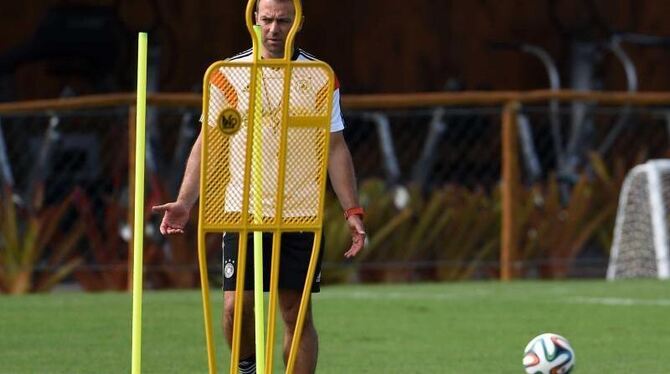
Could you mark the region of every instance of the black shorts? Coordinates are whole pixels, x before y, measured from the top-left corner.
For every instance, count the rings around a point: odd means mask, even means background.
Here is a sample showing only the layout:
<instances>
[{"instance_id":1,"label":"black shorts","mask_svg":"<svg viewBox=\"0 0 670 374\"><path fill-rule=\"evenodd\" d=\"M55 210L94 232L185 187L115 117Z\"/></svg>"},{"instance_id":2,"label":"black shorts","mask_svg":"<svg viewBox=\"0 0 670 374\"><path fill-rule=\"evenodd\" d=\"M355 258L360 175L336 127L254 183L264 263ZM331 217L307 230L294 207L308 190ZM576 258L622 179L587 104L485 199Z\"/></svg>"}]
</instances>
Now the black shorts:
<instances>
[{"instance_id":1,"label":"black shorts","mask_svg":"<svg viewBox=\"0 0 670 374\"><path fill-rule=\"evenodd\" d=\"M314 233L301 232L282 233L281 243L278 286L279 289L303 290L313 246ZM223 290L228 291L236 289L238 247L239 233L232 232L223 234ZM264 291L269 292L272 253L272 233L263 233L263 273ZM253 259L253 233L248 234L245 279L245 290L253 290L254 286ZM312 285L312 293L320 292L321 265L323 253L324 239L322 235L319 255Z\"/></svg>"}]
</instances>

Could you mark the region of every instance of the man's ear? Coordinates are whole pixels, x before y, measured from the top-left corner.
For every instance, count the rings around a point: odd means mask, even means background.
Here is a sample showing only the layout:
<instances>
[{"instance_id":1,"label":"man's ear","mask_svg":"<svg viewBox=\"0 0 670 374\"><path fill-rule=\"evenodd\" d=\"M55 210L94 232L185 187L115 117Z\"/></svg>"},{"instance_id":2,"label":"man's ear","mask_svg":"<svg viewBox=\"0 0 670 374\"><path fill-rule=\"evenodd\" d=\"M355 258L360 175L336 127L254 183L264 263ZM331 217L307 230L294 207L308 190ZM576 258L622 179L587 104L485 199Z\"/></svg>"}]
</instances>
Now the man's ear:
<instances>
[{"instance_id":1,"label":"man's ear","mask_svg":"<svg viewBox=\"0 0 670 374\"><path fill-rule=\"evenodd\" d=\"M260 24L258 21L258 12L256 11L254 11L254 21L255 23L253 24L258 25Z\"/></svg>"},{"instance_id":2,"label":"man's ear","mask_svg":"<svg viewBox=\"0 0 670 374\"><path fill-rule=\"evenodd\" d=\"M297 31L301 31L304 23L305 18L303 15L300 20L300 23L299 23Z\"/></svg>"}]
</instances>

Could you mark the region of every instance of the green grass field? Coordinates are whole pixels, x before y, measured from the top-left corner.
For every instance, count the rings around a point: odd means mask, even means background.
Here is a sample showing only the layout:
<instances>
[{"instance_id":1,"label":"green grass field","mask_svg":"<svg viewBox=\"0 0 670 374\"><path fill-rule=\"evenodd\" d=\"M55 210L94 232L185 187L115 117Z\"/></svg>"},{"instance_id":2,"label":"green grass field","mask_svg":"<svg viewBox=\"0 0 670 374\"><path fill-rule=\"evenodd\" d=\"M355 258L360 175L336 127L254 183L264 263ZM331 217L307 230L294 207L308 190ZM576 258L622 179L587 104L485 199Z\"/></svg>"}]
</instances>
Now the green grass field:
<instances>
[{"instance_id":1,"label":"green grass field","mask_svg":"<svg viewBox=\"0 0 670 374\"><path fill-rule=\"evenodd\" d=\"M549 331L565 335L576 350L577 373L669 373L668 349L670 345L670 283L654 281L632 281L609 283L598 281L565 281L561 282L520 282L505 284L495 282L326 287L315 299L315 316L321 339L318 373L522 373L521 357L524 346L534 335ZM131 298L129 294L89 294L73 292L59 292L50 294L0 298L0 373L126 373L130 372ZM206 361L199 291L172 292L146 292L144 300L143 373L206 373ZM223 344L221 333L217 331L219 372L227 372L228 351ZM216 297L214 314L219 315L221 298ZM275 372L281 372L282 364L277 362Z\"/></svg>"}]
</instances>

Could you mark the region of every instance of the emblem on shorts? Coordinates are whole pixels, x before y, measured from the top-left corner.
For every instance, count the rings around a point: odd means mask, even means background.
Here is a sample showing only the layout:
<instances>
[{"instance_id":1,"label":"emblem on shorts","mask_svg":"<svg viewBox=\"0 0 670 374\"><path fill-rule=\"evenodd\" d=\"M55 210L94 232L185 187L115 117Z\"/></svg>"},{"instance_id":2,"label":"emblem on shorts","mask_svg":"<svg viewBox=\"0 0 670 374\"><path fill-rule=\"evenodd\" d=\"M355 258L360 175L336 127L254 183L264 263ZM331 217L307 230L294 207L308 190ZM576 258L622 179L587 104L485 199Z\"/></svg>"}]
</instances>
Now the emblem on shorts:
<instances>
[{"instance_id":1,"label":"emblem on shorts","mask_svg":"<svg viewBox=\"0 0 670 374\"><path fill-rule=\"evenodd\" d=\"M235 267L232 262L231 260L230 262L226 262L224 266L224 274L225 278L229 279L233 276L235 271Z\"/></svg>"},{"instance_id":2,"label":"emblem on shorts","mask_svg":"<svg viewBox=\"0 0 670 374\"><path fill-rule=\"evenodd\" d=\"M217 124L220 131L227 135L232 135L236 133L240 128L242 121L240 113L236 109L229 108L222 111L219 116L217 120Z\"/></svg>"}]
</instances>

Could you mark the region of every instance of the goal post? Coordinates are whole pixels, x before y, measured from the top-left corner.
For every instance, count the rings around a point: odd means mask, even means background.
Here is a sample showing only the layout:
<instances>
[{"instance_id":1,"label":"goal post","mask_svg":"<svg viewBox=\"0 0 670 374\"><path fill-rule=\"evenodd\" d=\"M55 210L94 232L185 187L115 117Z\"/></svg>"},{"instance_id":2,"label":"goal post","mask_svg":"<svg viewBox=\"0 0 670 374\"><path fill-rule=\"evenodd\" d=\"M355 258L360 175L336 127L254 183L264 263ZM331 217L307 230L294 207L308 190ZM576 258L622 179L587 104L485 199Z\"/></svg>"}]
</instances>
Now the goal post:
<instances>
[{"instance_id":1,"label":"goal post","mask_svg":"<svg viewBox=\"0 0 670 374\"><path fill-rule=\"evenodd\" d=\"M668 239L670 228L667 215L670 210L670 160L651 160L635 167L628 173L621 190L607 275L608 280L624 278L647 278L670 279L670 253Z\"/></svg>"}]
</instances>

